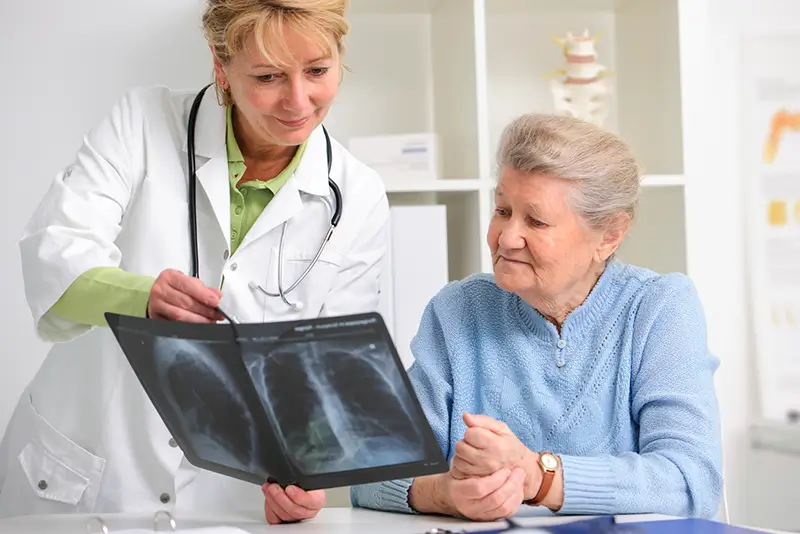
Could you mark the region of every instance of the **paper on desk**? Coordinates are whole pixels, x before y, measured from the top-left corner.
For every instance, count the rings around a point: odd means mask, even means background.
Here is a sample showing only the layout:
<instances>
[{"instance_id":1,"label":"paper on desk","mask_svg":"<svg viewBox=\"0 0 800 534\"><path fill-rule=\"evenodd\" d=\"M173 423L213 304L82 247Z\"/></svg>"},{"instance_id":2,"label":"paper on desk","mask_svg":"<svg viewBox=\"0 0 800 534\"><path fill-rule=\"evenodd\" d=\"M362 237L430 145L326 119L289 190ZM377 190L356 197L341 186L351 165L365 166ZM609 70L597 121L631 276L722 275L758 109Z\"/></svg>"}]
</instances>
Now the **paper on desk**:
<instances>
[{"instance_id":1,"label":"paper on desk","mask_svg":"<svg viewBox=\"0 0 800 534\"><path fill-rule=\"evenodd\" d=\"M212 526L208 527L200 527L178 528L174 531L167 529L163 529L155 531L151 529L130 529L113 531L109 530L109 534L154 534L154 532L171 532L193 534L249 534L244 530L236 527L226 526Z\"/></svg>"}]
</instances>

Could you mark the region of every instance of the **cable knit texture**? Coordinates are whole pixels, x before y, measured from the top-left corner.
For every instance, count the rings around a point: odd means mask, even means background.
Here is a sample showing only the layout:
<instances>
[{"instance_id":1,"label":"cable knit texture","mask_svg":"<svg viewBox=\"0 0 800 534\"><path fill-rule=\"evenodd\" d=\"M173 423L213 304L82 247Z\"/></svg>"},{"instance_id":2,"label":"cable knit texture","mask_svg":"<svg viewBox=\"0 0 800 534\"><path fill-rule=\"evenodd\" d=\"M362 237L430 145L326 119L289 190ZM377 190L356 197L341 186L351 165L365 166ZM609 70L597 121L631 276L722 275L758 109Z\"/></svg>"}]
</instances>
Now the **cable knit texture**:
<instances>
[{"instance_id":1,"label":"cable knit texture","mask_svg":"<svg viewBox=\"0 0 800 534\"><path fill-rule=\"evenodd\" d=\"M561 514L659 513L687 517L714 518L722 495L721 450L718 406L712 379L719 362L708 350L704 314L693 284L682 274L659 275L648 270L611 261L585 302L567 317L560 336L556 327L520 298L496 286L492 275L480 274L447 285L427 306L412 345L415 361L408 373L442 450L449 461L466 428L461 418L464 412L485 414L505 422L522 442L533 451L549 450L562 456L565 498ZM411 513L407 492L413 480L409 479L351 487L351 499L354 506Z\"/></svg>"}]
</instances>

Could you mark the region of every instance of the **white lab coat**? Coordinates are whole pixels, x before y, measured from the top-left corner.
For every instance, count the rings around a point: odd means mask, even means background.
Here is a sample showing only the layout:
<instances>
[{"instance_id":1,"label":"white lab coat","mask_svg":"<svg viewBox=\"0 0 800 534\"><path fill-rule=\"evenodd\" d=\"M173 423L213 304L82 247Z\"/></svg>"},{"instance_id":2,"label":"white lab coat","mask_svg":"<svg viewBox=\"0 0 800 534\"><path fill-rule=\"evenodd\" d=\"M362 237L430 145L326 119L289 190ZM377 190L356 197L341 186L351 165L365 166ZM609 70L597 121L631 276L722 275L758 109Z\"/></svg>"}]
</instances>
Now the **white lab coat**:
<instances>
[{"instance_id":1,"label":"white lab coat","mask_svg":"<svg viewBox=\"0 0 800 534\"><path fill-rule=\"evenodd\" d=\"M190 273L191 248L188 227L187 165L187 121L194 94L172 92L164 87L130 90L101 124L88 135L73 164L59 173L28 225L20 244L26 295L39 337L56 343L18 403L0 447L0 516L28 514L199 510L208 513L263 509L263 494L258 486L195 469L188 465L140 385L107 327L91 328L53 316L48 310L83 271L96 266L117 266L132 272L155 276L169 267ZM299 167L261 215L234 254L229 255L230 213L225 112L210 89L204 97L196 124L197 190L200 278L209 286L218 287L224 274L223 308L245 323L342 314L377 309L380 265L387 244L388 204L381 178L332 139L333 157L331 176L341 189L344 203L340 222L317 265L290 295L305 304L300 312L293 312L280 300L249 288L253 280L271 292L276 292L278 245L283 221L289 220L284 251L284 288L294 281L313 257L328 228L331 214L320 197L329 195L325 137L320 127L312 133Z\"/></svg>"}]
</instances>

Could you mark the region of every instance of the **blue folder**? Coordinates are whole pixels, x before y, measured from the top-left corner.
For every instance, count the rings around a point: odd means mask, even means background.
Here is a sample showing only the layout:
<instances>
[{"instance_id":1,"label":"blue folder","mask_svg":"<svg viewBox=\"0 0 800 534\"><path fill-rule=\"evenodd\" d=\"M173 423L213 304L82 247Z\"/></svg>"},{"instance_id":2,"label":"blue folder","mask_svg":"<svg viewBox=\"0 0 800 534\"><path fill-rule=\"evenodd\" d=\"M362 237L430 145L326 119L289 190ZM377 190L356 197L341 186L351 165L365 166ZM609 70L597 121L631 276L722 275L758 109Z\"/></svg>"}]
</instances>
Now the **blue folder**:
<instances>
[{"instance_id":1,"label":"blue folder","mask_svg":"<svg viewBox=\"0 0 800 534\"><path fill-rule=\"evenodd\" d=\"M550 534L756 534L760 531L734 526L719 522L699 519L683 519L620 523L615 521L613 517L602 517L576 521L558 525L543 527L527 527L521 524L513 527L482 531L474 531L470 534L523 534L528 530L533 531L546 532Z\"/></svg>"},{"instance_id":2,"label":"blue folder","mask_svg":"<svg viewBox=\"0 0 800 534\"><path fill-rule=\"evenodd\" d=\"M632 523L643 532L647 534L674 534L678 533L689 534L755 534L761 531L735 526L720 522L700 519L682 519L678 520L668 520L637 523Z\"/></svg>"}]
</instances>

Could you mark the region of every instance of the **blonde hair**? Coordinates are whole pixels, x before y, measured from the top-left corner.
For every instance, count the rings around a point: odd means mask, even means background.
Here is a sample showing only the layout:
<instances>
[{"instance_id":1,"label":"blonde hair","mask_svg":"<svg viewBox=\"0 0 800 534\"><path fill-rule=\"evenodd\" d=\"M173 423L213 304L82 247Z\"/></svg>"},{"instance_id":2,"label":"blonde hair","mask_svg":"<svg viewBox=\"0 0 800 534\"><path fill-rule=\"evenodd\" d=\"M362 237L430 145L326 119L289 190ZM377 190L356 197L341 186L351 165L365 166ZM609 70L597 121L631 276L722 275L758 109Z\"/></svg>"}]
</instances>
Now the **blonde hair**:
<instances>
[{"instance_id":1,"label":"blonde hair","mask_svg":"<svg viewBox=\"0 0 800 534\"><path fill-rule=\"evenodd\" d=\"M642 170L628 146L620 137L587 122L568 116L540 114L524 114L508 124L502 134L497 153L497 163L500 168L507 166L527 174L544 174L575 181L577 186L571 200L573 209L593 228L602 228L623 211L633 220L640 192Z\"/></svg>"},{"instance_id":2,"label":"blonde hair","mask_svg":"<svg viewBox=\"0 0 800 534\"><path fill-rule=\"evenodd\" d=\"M350 27L344 15L350 0L208 0L202 19L204 34L218 59L224 64L244 49L251 34L255 33L259 52L274 65L286 65L293 56L284 39L284 28L289 29L305 36L332 56L344 54L344 38ZM223 104L230 105L230 93L217 86L217 92Z\"/></svg>"}]
</instances>

